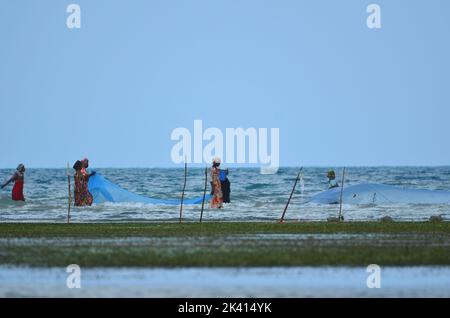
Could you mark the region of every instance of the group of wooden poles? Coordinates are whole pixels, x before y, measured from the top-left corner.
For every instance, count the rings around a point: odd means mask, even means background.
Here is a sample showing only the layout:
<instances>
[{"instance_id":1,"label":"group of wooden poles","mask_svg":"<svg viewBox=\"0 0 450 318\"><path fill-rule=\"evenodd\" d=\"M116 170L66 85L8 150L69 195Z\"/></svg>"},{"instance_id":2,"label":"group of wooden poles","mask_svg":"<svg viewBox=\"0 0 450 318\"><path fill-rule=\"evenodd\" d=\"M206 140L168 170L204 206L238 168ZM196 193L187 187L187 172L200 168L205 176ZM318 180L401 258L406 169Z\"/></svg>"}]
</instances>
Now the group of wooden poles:
<instances>
[{"instance_id":1,"label":"group of wooden poles","mask_svg":"<svg viewBox=\"0 0 450 318\"><path fill-rule=\"evenodd\" d=\"M303 166L298 173L289 197L282 214L280 220L279 218L279 223L283 223L285 219L285 215L290 203L296 188L298 182L303 171ZM342 174L342 178L340 190L339 211L338 217L337 221L343 221L342 211L343 195L343 191L344 187L345 179L346 168L344 166ZM180 209L179 222L180 223L182 222L182 218L183 204L185 190L186 186L187 176L187 163L185 163L184 176L184 183L182 192ZM205 168L205 177L203 197L201 211L200 219L200 223L202 222L204 207L206 193L207 183L207 168Z\"/></svg>"},{"instance_id":2,"label":"group of wooden poles","mask_svg":"<svg viewBox=\"0 0 450 318\"><path fill-rule=\"evenodd\" d=\"M279 223L283 223L285 219L286 212L288 208L296 188L298 182L303 171L303 168L301 168L296 177L293 187L280 219L279 218ZM69 163L67 163L68 192L68 206L67 223L70 223L70 217L72 198L71 188L70 171ZM182 221L183 213L183 208L184 198L187 180L187 164L185 161L184 172L184 182L182 191L180 208L179 217L179 223L183 222ZM342 212L342 202L346 168L343 168L340 196L338 221L343 221ZM207 186L207 168L205 168L204 173L204 188L202 201L201 212L199 222L202 223L205 202Z\"/></svg>"},{"instance_id":3,"label":"group of wooden poles","mask_svg":"<svg viewBox=\"0 0 450 318\"><path fill-rule=\"evenodd\" d=\"M184 182L181 199L180 210L179 219L179 223L183 222L182 221L183 204L186 185L187 179L187 163L185 163L184 176ZM207 168L205 168L204 173L204 188L202 202L201 212L199 222L202 223L202 221L204 209L206 195L207 185Z\"/></svg>"}]
</instances>

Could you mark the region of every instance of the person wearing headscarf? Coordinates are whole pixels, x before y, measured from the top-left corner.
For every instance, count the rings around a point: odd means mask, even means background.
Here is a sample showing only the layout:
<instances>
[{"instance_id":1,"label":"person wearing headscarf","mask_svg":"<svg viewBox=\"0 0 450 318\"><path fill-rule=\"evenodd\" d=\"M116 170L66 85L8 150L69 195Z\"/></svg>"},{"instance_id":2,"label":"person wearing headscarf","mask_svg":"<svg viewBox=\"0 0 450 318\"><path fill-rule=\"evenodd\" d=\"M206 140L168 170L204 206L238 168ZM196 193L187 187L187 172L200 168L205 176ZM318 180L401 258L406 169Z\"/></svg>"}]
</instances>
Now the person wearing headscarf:
<instances>
[{"instance_id":1,"label":"person wearing headscarf","mask_svg":"<svg viewBox=\"0 0 450 318\"><path fill-rule=\"evenodd\" d=\"M211 190L212 197L210 203L210 208L223 208L223 195L221 186L221 182L219 176L220 172L220 168L221 161L219 157L215 157L213 160L212 166L210 172L211 180L212 192Z\"/></svg>"},{"instance_id":2,"label":"person wearing headscarf","mask_svg":"<svg viewBox=\"0 0 450 318\"><path fill-rule=\"evenodd\" d=\"M8 185L9 183L14 182L14 185L12 191L12 200L17 201L25 201L24 194L23 195L24 183L24 174L26 170L25 166L23 164L19 164L15 172L12 177L1 186L1 190L2 189Z\"/></svg>"},{"instance_id":3,"label":"person wearing headscarf","mask_svg":"<svg viewBox=\"0 0 450 318\"><path fill-rule=\"evenodd\" d=\"M87 170L87 169L89 166L89 160L86 158L84 158L81 162L82 165L81 172L85 177L86 178L88 178L96 174L95 170L94 172L93 170L92 173L88 173Z\"/></svg>"},{"instance_id":4,"label":"person wearing headscarf","mask_svg":"<svg viewBox=\"0 0 450 318\"><path fill-rule=\"evenodd\" d=\"M81 160L82 165L81 172L85 175L87 175L87 169L89 166L89 162L88 158L83 158L85 159Z\"/></svg>"},{"instance_id":5,"label":"person wearing headscarf","mask_svg":"<svg viewBox=\"0 0 450 318\"><path fill-rule=\"evenodd\" d=\"M88 188L88 181L91 176L95 175L95 171L89 174L85 171L88 166L88 160L86 159L82 161L77 160L72 168L75 170L74 179L74 192L75 206L91 206L93 202L93 197Z\"/></svg>"},{"instance_id":6,"label":"person wearing headscarf","mask_svg":"<svg viewBox=\"0 0 450 318\"><path fill-rule=\"evenodd\" d=\"M339 185L335 179L336 179L335 173L334 170L331 170L327 172L328 184L329 189L335 188L339 187Z\"/></svg>"}]
</instances>

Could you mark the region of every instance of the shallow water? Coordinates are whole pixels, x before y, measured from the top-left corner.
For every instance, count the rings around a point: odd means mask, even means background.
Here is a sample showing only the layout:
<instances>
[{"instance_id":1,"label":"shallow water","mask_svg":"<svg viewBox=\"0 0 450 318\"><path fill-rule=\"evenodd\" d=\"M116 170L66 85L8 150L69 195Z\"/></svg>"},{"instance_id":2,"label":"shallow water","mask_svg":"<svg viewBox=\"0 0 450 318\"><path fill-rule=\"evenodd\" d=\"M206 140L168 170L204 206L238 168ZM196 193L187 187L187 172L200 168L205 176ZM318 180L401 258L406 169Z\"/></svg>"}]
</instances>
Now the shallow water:
<instances>
[{"instance_id":1,"label":"shallow water","mask_svg":"<svg viewBox=\"0 0 450 318\"><path fill-rule=\"evenodd\" d=\"M81 269L81 289L69 289L66 284L67 277L66 268L36 268L0 266L0 297L450 297L450 267L381 267L380 288L367 288L367 280L369 276L365 267L310 267L238 268L183 268L169 269L155 268L151 269L139 268L95 268Z\"/></svg>"},{"instance_id":2,"label":"shallow water","mask_svg":"<svg viewBox=\"0 0 450 318\"><path fill-rule=\"evenodd\" d=\"M229 178L232 183L231 204L227 204L223 210L205 210L204 220L273 220L279 218L290 193L298 168L281 168L276 175L260 174L260 169L240 168L230 170ZM27 203L15 203L10 200L11 186L0 192L0 222L17 221L64 221L67 216L67 179L64 169L29 169L26 173L25 195ZM350 185L362 182L382 183L410 188L450 190L450 167L360 167L347 169L346 184ZM155 198L179 198L181 194L183 175L183 169L94 169L111 181L133 192ZM128 203L124 204L108 203L85 208L75 208L72 213L72 222L161 220L176 220L179 215L179 207ZM442 214L445 219L450 219L450 205L415 205L411 204L397 205L392 204L353 206L344 204L344 215L347 220L376 220L383 216L388 215L399 220L427 220L432 214ZM326 189L326 168L307 168L304 172L305 192L301 193L299 185L286 216L289 219L323 220L330 216L337 216L338 206L306 203L311 196ZM202 195L203 179L203 169L189 169L186 197L196 197ZM200 205L184 207L184 217L189 220L199 219ZM12 174L13 170L1 169L0 180L5 180ZM339 171L336 179L340 179Z\"/></svg>"}]
</instances>

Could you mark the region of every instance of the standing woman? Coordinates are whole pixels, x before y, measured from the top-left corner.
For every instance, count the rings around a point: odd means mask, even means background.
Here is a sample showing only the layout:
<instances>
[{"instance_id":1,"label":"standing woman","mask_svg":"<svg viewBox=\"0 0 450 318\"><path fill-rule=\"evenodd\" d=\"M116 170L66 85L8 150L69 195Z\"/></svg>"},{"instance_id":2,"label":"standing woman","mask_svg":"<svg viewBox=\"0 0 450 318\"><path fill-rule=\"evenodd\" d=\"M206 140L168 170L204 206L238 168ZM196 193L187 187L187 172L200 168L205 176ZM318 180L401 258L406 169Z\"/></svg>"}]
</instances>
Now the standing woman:
<instances>
[{"instance_id":1,"label":"standing woman","mask_svg":"<svg viewBox=\"0 0 450 318\"><path fill-rule=\"evenodd\" d=\"M221 184L219 176L220 170L219 168L221 161L219 157L214 157L210 173L211 177L212 193L212 198L210 202L210 208L223 208L223 195L221 187Z\"/></svg>"},{"instance_id":2,"label":"standing woman","mask_svg":"<svg viewBox=\"0 0 450 318\"><path fill-rule=\"evenodd\" d=\"M19 164L13 176L6 182L1 186L1 190L5 187L10 183L14 181L14 185L12 191L12 200L17 201L25 201L24 194L23 195L24 181L24 174L26 170L24 165L23 164Z\"/></svg>"},{"instance_id":3,"label":"standing woman","mask_svg":"<svg viewBox=\"0 0 450 318\"><path fill-rule=\"evenodd\" d=\"M93 202L93 198L91 194L88 189L88 181L90 176L95 175L95 172L88 174L85 169L87 168L88 162L84 163L81 161L77 160L72 168L75 170L74 179L74 186L75 184L74 190L75 206L91 206Z\"/></svg>"}]
</instances>

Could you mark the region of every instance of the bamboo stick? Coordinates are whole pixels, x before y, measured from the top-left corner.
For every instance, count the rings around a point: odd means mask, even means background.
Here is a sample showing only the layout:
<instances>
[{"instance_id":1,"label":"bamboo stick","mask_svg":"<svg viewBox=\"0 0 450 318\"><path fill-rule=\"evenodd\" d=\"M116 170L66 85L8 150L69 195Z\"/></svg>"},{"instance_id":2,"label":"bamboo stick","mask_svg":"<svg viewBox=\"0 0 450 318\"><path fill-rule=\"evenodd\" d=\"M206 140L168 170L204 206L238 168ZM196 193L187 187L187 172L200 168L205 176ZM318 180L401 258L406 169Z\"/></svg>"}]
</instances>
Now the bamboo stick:
<instances>
[{"instance_id":1,"label":"bamboo stick","mask_svg":"<svg viewBox=\"0 0 450 318\"><path fill-rule=\"evenodd\" d=\"M205 175L204 190L203 194L202 205L200 219L200 223L202 222L204 207L206 194L207 184L207 168L205 168Z\"/></svg>"},{"instance_id":2,"label":"bamboo stick","mask_svg":"<svg viewBox=\"0 0 450 318\"><path fill-rule=\"evenodd\" d=\"M338 221L342 221L342 215L343 193L345 179L345 175L346 169L345 167L343 168L342 179L340 195L340 203L339 212Z\"/></svg>"},{"instance_id":3,"label":"bamboo stick","mask_svg":"<svg viewBox=\"0 0 450 318\"><path fill-rule=\"evenodd\" d=\"M184 179L184 183L182 192L181 201L180 210L179 223L183 222L182 221L182 216L183 204L185 191L187 178L187 163L185 159Z\"/></svg>"},{"instance_id":4,"label":"bamboo stick","mask_svg":"<svg viewBox=\"0 0 450 318\"><path fill-rule=\"evenodd\" d=\"M298 181L300 177L301 171L302 173L303 168L301 168L298 174L291 192L288 200L285 207L281 217L279 221L279 223L283 223L284 222L284 218L289 205L294 192Z\"/></svg>"},{"instance_id":5,"label":"bamboo stick","mask_svg":"<svg viewBox=\"0 0 450 318\"><path fill-rule=\"evenodd\" d=\"M66 171L68 183L68 207L67 222L69 225L70 221L70 217L72 198L71 188L71 184L70 167L69 162L67 162L67 167Z\"/></svg>"}]
</instances>

